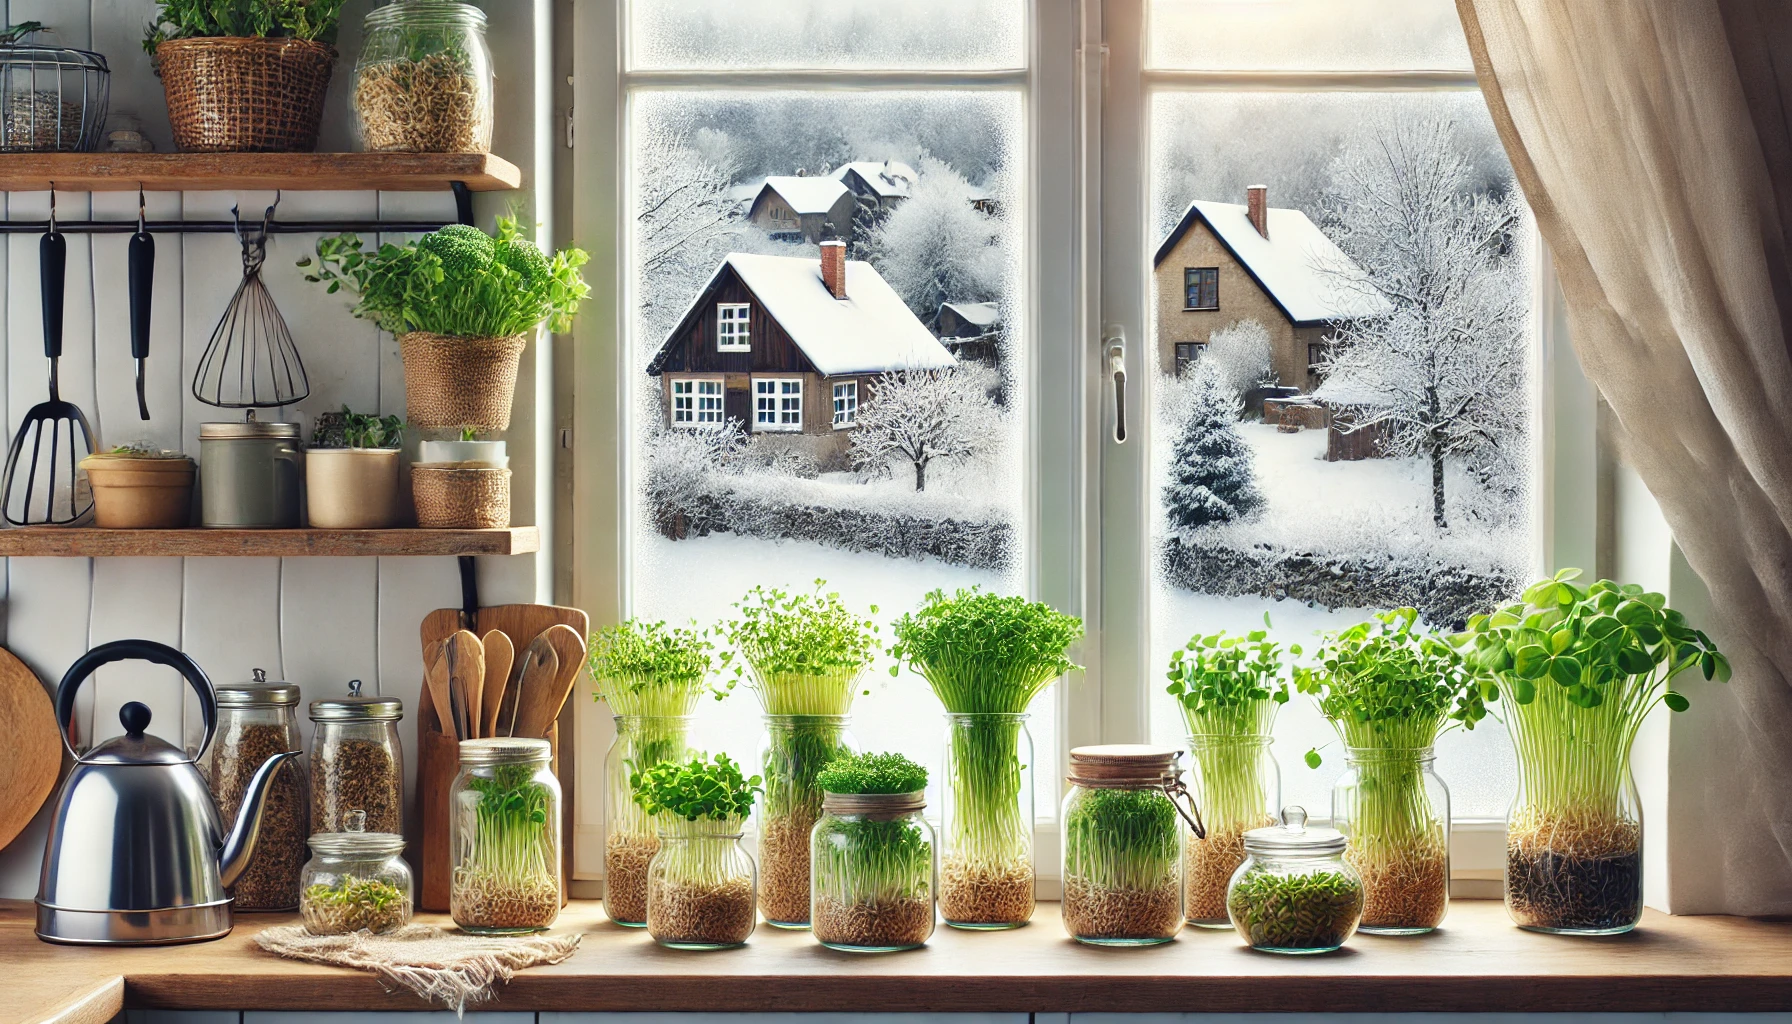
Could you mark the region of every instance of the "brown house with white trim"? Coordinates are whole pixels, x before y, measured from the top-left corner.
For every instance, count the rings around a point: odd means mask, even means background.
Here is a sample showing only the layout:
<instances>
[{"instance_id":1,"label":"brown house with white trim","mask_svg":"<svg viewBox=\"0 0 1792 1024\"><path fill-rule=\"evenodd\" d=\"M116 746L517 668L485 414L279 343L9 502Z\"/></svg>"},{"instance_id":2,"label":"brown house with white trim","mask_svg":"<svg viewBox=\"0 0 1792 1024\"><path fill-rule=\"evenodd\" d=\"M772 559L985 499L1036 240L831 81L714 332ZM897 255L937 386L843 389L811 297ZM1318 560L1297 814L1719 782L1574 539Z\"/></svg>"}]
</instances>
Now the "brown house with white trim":
<instances>
[{"instance_id":1,"label":"brown house with white trim","mask_svg":"<svg viewBox=\"0 0 1792 1024\"><path fill-rule=\"evenodd\" d=\"M774 241L817 243L824 240L850 238L858 202L852 191L837 178L814 176L772 176L766 178L747 210L745 220L765 230Z\"/></svg>"}]
</instances>

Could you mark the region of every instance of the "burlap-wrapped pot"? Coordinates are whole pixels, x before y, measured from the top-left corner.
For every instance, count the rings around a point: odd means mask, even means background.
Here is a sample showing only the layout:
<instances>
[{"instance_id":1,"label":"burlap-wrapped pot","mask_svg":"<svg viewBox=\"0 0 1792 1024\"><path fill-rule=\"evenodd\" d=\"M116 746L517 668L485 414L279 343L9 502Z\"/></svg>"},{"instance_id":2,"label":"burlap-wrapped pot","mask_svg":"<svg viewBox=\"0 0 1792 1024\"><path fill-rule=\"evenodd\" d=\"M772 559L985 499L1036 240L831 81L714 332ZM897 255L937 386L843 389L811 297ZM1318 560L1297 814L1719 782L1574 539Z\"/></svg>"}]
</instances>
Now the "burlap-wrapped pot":
<instances>
[{"instance_id":1,"label":"burlap-wrapped pot","mask_svg":"<svg viewBox=\"0 0 1792 1024\"><path fill-rule=\"evenodd\" d=\"M528 341L524 335L501 338L461 338L418 331L399 336L401 356L404 365L408 426L426 430L474 428L484 431L508 430L521 355Z\"/></svg>"},{"instance_id":2,"label":"burlap-wrapped pot","mask_svg":"<svg viewBox=\"0 0 1792 1024\"><path fill-rule=\"evenodd\" d=\"M498 529L510 526L510 469L415 465L412 470L413 497L419 526L425 528L464 529Z\"/></svg>"},{"instance_id":3,"label":"burlap-wrapped pot","mask_svg":"<svg viewBox=\"0 0 1792 1024\"><path fill-rule=\"evenodd\" d=\"M315 150L326 95L337 54L333 48L318 42L287 38L212 37L171 40L158 44L152 64L163 82L176 148L189 152L309 152Z\"/></svg>"}]
</instances>

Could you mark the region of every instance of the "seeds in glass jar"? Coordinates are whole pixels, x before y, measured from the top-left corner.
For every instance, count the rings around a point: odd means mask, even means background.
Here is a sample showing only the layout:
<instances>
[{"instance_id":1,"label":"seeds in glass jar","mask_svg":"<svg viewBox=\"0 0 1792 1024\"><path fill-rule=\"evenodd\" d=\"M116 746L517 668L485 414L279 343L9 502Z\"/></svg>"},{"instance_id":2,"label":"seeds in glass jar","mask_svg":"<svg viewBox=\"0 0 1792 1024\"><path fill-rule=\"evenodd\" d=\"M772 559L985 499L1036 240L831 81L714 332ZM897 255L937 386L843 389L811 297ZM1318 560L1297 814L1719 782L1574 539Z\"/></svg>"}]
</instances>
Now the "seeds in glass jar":
<instances>
[{"instance_id":1,"label":"seeds in glass jar","mask_svg":"<svg viewBox=\"0 0 1792 1024\"><path fill-rule=\"evenodd\" d=\"M414 60L404 59L372 65L358 71L353 99L368 149L375 151L480 153L490 149L491 122L481 98L481 87L463 54L440 52Z\"/></svg>"},{"instance_id":2,"label":"seeds in glass jar","mask_svg":"<svg viewBox=\"0 0 1792 1024\"><path fill-rule=\"evenodd\" d=\"M341 739L317 744L313 769L311 828L313 834L347 831L351 813L358 810L366 813L360 831L402 833L401 809L402 795L401 769L385 745L369 740Z\"/></svg>"},{"instance_id":3,"label":"seeds in glass jar","mask_svg":"<svg viewBox=\"0 0 1792 1024\"><path fill-rule=\"evenodd\" d=\"M1505 894L1508 909L1517 923L1534 928L1598 931L1623 929L1634 924L1640 913L1641 881L1640 829L1633 823L1622 821L1585 824L1566 819L1516 815L1509 831Z\"/></svg>"},{"instance_id":4,"label":"seeds in glass jar","mask_svg":"<svg viewBox=\"0 0 1792 1024\"><path fill-rule=\"evenodd\" d=\"M606 845L606 863L604 907L611 920L622 924L639 925L645 923L647 912L648 872L650 861L659 848L658 836L619 832L609 836Z\"/></svg>"},{"instance_id":5,"label":"seeds in glass jar","mask_svg":"<svg viewBox=\"0 0 1792 1024\"><path fill-rule=\"evenodd\" d=\"M1230 878L1245 859L1243 833L1249 829L1269 826L1274 822L1267 817L1240 825L1210 825L1206 839L1189 839L1186 848L1185 871L1185 919L1192 924L1227 926L1226 894Z\"/></svg>"},{"instance_id":6,"label":"seeds in glass jar","mask_svg":"<svg viewBox=\"0 0 1792 1024\"><path fill-rule=\"evenodd\" d=\"M1372 857L1350 849L1344 858L1361 875L1365 896L1361 926L1365 929L1420 930L1435 928L1445 916L1448 902L1448 857L1440 834L1431 841L1413 841L1393 850L1379 843Z\"/></svg>"},{"instance_id":7,"label":"seeds in glass jar","mask_svg":"<svg viewBox=\"0 0 1792 1024\"><path fill-rule=\"evenodd\" d=\"M1322 871L1308 874L1282 875L1266 872L1252 873L1241 879L1229 895L1228 908L1236 930L1252 947L1282 951L1322 951L1340 947L1353 932L1363 908L1363 889L1357 880L1342 872Z\"/></svg>"},{"instance_id":8,"label":"seeds in glass jar","mask_svg":"<svg viewBox=\"0 0 1792 1024\"><path fill-rule=\"evenodd\" d=\"M1026 923L1031 918L1035 905L1035 876L1030 862L1018 861L1000 867L974 865L965 858L948 856L940 867L940 914L948 923L970 926L985 926Z\"/></svg>"},{"instance_id":9,"label":"seeds in glass jar","mask_svg":"<svg viewBox=\"0 0 1792 1024\"><path fill-rule=\"evenodd\" d=\"M451 916L455 923L465 928L524 931L544 929L552 925L560 910L560 890L555 879L541 875L511 875L463 868L455 873L450 892Z\"/></svg>"},{"instance_id":10,"label":"seeds in glass jar","mask_svg":"<svg viewBox=\"0 0 1792 1024\"><path fill-rule=\"evenodd\" d=\"M754 926L754 896L750 879L735 877L710 885L680 885L662 881L651 886L648 896L647 922L650 933L656 941L669 944L712 945L737 945L746 941Z\"/></svg>"},{"instance_id":11,"label":"seeds in glass jar","mask_svg":"<svg viewBox=\"0 0 1792 1024\"><path fill-rule=\"evenodd\" d=\"M872 949L912 948L924 944L932 933L934 922L934 909L930 900L916 898L847 902L822 896L815 901L813 931L817 940L827 944Z\"/></svg>"},{"instance_id":12,"label":"seeds in glass jar","mask_svg":"<svg viewBox=\"0 0 1792 1024\"><path fill-rule=\"evenodd\" d=\"M760 907L768 921L783 925L810 923L810 835L818 816L799 804L787 815L768 819L760 845L762 877Z\"/></svg>"},{"instance_id":13,"label":"seeds in glass jar","mask_svg":"<svg viewBox=\"0 0 1792 1024\"><path fill-rule=\"evenodd\" d=\"M322 935L343 934L360 930L381 934L401 927L410 920L412 913L411 898L404 889L378 879L361 879L345 875L336 884L320 883L307 887L302 895L300 906L305 925L312 934Z\"/></svg>"},{"instance_id":14,"label":"seeds in glass jar","mask_svg":"<svg viewBox=\"0 0 1792 1024\"><path fill-rule=\"evenodd\" d=\"M300 904L299 884L302 868L308 857L306 817L306 772L293 758L281 767L269 786L254 854L231 890L236 910L289 910ZM269 758L294 749L287 728L272 724L251 724L226 728L215 741L209 767L209 785L223 822L234 822L252 777Z\"/></svg>"},{"instance_id":15,"label":"seeds in glass jar","mask_svg":"<svg viewBox=\"0 0 1792 1024\"><path fill-rule=\"evenodd\" d=\"M1081 878L1072 878L1065 881L1062 910L1065 926L1074 937L1083 940L1107 940L1111 941L1168 939L1175 935L1181 924L1181 899L1177 879L1168 875L1160 885L1147 889L1098 887Z\"/></svg>"}]
</instances>

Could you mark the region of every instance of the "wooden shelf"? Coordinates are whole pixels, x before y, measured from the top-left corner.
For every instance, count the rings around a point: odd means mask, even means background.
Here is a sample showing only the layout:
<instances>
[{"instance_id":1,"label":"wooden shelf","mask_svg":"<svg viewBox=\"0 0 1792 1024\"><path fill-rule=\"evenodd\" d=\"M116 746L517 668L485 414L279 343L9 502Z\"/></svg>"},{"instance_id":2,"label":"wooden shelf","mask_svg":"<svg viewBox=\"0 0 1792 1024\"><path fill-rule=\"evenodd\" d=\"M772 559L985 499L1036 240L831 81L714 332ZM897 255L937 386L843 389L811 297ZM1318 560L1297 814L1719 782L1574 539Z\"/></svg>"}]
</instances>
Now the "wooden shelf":
<instances>
[{"instance_id":1,"label":"wooden shelf","mask_svg":"<svg viewBox=\"0 0 1792 1024\"><path fill-rule=\"evenodd\" d=\"M487 530L406 529L362 530L289 529L285 530L225 529L126 530L49 527L18 528L0 531L0 557L112 557L116 556L229 557L517 555L540 550L540 534L535 526Z\"/></svg>"},{"instance_id":2,"label":"wooden shelf","mask_svg":"<svg viewBox=\"0 0 1792 1024\"><path fill-rule=\"evenodd\" d=\"M448 191L452 182L463 182L471 191L499 191L520 187L521 170L501 157L483 154L325 153L24 153L0 155L0 191L47 191L52 180L59 191L132 191L140 186L149 191L292 190L325 191L335 190Z\"/></svg>"}]
</instances>

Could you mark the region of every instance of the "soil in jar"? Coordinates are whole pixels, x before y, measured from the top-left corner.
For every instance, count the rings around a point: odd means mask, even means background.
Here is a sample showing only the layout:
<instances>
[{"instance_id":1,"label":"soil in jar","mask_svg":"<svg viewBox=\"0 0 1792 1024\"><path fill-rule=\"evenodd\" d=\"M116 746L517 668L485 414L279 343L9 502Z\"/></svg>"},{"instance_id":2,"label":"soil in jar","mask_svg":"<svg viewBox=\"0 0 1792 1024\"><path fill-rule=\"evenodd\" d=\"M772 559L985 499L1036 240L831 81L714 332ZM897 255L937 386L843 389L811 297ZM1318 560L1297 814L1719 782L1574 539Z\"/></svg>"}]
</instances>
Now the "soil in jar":
<instances>
[{"instance_id":1,"label":"soil in jar","mask_svg":"<svg viewBox=\"0 0 1792 1024\"><path fill-rule=\"evenodd\" d=\"M365 812L362 831L402 833L401 809L402 791L401 769L385 744L366 740L343 739L316 744L313 766L311 824L312 834L346 832L350 813L357 810Z\"/></svg>"},{"instance_id":2,"label":"soil in jar","mask_svg":"<svg viewBox=\"0 0 1792 1024\"><path fill-rule=\"evenodd\" d=\"M1245 860L1243 834L1250 829L1272 825L1274 821L1267 816L1255 822L1210 825L1205 839L1191 839L1185 846L1185 918L1188 923L1205 927L1230 927L1227 913L1226 894L1231 877Z\"/></svg>"},{"instance_id":3,"label":"soil in jar","mask_svg":"<svg viewBox=\"0 0 1792 1024\"><path fill-rule=\"evenodd\" d=\"M1633 926L1640 914L1642 895L1641 829L1632 822L1610 822L1595 826L1545 820L1528 827L1515 820L1509 833L1505 883L1507 910L1520 926L1549 930L1604 932L1625 930Z\"/></svg>"},{"instance_id":4,"label":"soil in jar","mask_svg":"<svg viewBox=\"0 0 1792 1024\"><path fill-rule=\"evenodd\" d=\"M650 933L656 941L673 946L719 947L743 944L753 930L755 909L752 884L749 878L735 877L710 885L681 885L661 881L651 887L648 896L647 920Z\"/></svg>"},{"instance_id":5,"label":"soil in jar","mask_svg":"<svg viewBox=\"0 0 1792 1024\"><path fill-rule=\"evenodd\" d=\"M922 945L931 934L934 922L934 908L931 900L916 898L846 902L828 896L816 899L812 926L815 939L826 944L873 950L891 950L912 948Z\"/></svg>"},{"instance_id":6,"label":"soil in jar","mask_svg":"<svg viewBox=\"0 0 1792 1024\"><path fill-rule=\"evenodd\" d=\"M1073 937L1086 941L1152 941L1173 938L1183 922L1178 879L1167 877L1154 888L1110 888L1094 885L1079 876L1065 881L1062 908L1065 926Z\"/></svg>"},{"instance_id":7,"label":"soil in jar","mask_svg":"<svg viewBox=\"0 0 1792 1024\"><path fill-rule=\"evenodd\" d=\"M358 70L354 90L354 103L368 149L375 151L468 153L489 151L491 128L489 115L481 101L481 82L473 73L463 54L440 52L414 59L401 59L372 65Z\"/></svg>"},{"instance_id":8,"label":"soil in jar","mask_svg":"<svg viewBox=\"0 0 1792 1024\"><path fill-rule=\"evenodd\" d=\"M1231 919L1240 936L1254 948L1284 952L1323 952L1340 947L1354 931L1363 907L1364 894L1360 882L1343 872L1326 871L1289 875L1260 871L1240 879L1227 898Z\"/></svg>"},{"instance_id":9,"label":"soil in jar","mask_svg":"<svg viewBox=\"0 0 1792 1024\"><path fill-rule=\"evenodd\" d=\"M659 848L658 836L618 831L607 838L604 905L606 914L616 923L633 926L644 925L647 919L648 871L650 861Z\"/></svg>"},{"instance_id":10,"label":"soil in jar","mask_svg":"<svg viewBox=\"0 0 1792 1024\"><path fill-rule=\"evenodd\" d=\"M345 876L334 883L317 883L306 888L300 901L301 914L308 931L318 935L344 934L361 930L381 934L402 927L412 917L412 903L407 891L386 881Z\"/></svg>"},{"instance_id":11,"label":"soil in jar","mask_svg":"<svg viewBox=\"0 0 1792 1024\"><path fill-rule=\"evenodd\" d=\"M802 926L810 923L810 836L818 815L799 805L789 813L766 821L765 833L760 842L761 876L760 908L768 922L781 926Z\"/></svg>"},{"instance_id":12,"label":"soil in jar","mask_svg":"<svg viewBox=\"0 0 1792 1024\"><path fill-rule=\"evenodd\" d=\"M1026 924L1032 916L1035 906L1035 879L1031 862L1019 861L997 866L976 865L961 857L952 856L945 859L941 865L940 888L940 914L949 924L962 927L981 928L1011 927Z\"/></svg>"},{"instance_id":13,"label":"soil in jar","mask_svg":"<svg viewBox=\"0 0 1792 1024\"><path fill-rule=\"evenodd\" d=\"M231 890L235 910L252 911L290 910L300 905L301 869L308 858L306 810L306 772L295 758L280 767L269 787L254 854ZM235 821L254 773L272 756L290 751L289 734L283 725L249 724L227 729L215 742L210 764L210 788L223 822Z\"/></svg>"},{"instance_id":14,"label":"soil in jar","mask_svg":"<svg viewBox=\"0 0 1792 1024\"><path fill-rule=\"evenodd\" d=\"M461 868L454 873L450 893L450 910L453 921L463 929L501 932L542 930L550 927L557 918L561 903L559 886L555 878L532 874L513 876L487 870Z\"/></svg>"},{"instance_id":15,"label":"soil in jar","mask_svg":"<svg viewBox=\"0 0 1792 1024\"><path fill-rule=\"evenodd\" d=\"M1448 856L1440 838L1434 841L1421 839L1390 849L1379 843L1373 851L1348 850L1344 858L1361 875L1364 891L1364 905L1361 927L1368 931L1413 932L1432 930L1442 921L1448 906Z\"/></svg>"}]
</instances>

